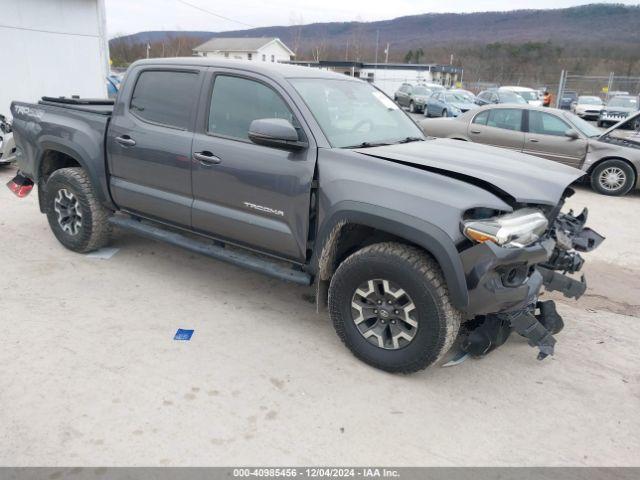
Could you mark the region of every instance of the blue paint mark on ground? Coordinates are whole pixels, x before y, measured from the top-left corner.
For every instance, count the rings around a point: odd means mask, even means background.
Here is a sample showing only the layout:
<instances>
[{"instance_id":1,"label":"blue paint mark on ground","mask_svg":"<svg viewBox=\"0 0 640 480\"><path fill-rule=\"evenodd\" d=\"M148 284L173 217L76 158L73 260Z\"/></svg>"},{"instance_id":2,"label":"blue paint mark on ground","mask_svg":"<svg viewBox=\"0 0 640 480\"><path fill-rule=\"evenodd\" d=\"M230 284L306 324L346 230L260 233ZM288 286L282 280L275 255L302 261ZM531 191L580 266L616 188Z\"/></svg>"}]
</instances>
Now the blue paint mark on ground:
<instances>
[{"instance_id":1,"label":"blue paint mark on ground","mask_svg":"<svg viewBox=\"0 0 640 480\"><path fill-rule=\"evenodd\" d=\"M178 329L174 337L174 340L181 341L189 341L191 338L195 330Z\"/></svg>"}]
</instances>

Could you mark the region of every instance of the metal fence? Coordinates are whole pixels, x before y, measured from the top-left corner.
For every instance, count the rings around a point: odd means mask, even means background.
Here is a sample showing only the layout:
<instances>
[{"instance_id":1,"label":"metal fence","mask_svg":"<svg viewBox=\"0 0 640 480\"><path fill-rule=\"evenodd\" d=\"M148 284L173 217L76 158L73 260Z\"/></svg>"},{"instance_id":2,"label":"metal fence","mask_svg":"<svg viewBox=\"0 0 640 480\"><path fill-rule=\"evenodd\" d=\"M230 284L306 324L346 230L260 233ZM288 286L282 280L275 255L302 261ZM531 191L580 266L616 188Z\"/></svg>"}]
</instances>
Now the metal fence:
<instances>
[{"instance_id":1,"label":"metal fence","mask_svg":"<svg viewBox=\"0 0 640 480\"><path fill-rule=\"evenodd\" d=\"M597 76L573 75L563 69L560 77L556 99L556 108L560 105L561 98L569 91L575 92L579 95L589 95L598 96L607 102L610 97L619 94L627 94L636 95L640 94L640 77L625 76L617 75L613 72L606 76Z\"/></svg>"}]
</instances>

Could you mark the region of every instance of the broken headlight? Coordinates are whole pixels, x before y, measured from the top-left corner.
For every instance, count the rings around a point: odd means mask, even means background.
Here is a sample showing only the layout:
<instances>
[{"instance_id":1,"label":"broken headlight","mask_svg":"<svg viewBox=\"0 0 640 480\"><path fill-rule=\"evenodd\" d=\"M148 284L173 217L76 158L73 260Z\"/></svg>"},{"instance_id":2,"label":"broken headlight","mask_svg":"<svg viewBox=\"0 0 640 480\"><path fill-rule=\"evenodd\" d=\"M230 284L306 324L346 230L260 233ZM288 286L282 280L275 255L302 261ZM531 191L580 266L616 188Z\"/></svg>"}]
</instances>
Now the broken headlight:
<instances>
[{"instance_id":1,"label":"broken headlight","mask_svg":"<svg viewBox=\"0 0 640 480\"><path fill-rule=\"evenodd\" d=\"M491 241L501 246L510 247L521 247L529 245L535 242L547 231L548 221L544 214L539 210L531 208L524 208L511 213L480 220L468 220L463 222L463 232L466 237L475 242L481 243Z\"/></svg>"}]
</instances>

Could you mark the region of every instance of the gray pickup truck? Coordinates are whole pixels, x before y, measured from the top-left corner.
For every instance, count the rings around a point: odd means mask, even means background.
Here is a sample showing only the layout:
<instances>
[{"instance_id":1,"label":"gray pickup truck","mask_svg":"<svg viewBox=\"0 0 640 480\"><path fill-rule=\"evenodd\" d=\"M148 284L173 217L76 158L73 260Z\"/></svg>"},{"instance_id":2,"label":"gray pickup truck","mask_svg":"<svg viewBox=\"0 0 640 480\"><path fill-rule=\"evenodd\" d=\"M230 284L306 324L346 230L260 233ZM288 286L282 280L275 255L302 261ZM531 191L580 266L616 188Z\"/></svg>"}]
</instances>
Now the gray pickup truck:
<instances>
[{"instance_id":1,"label":"gray pickup truck","mask_svg":"<svg viewBox=\"0 0 640 480\"><path fill-rule=\"evenodd\" d=\"M439 361L455 343L457 353L481 356L503 343L513 330L526 337L542 358L554 352L554 336L564 325L552 302L539 302L540 289L559 290L576 299L584 292L585 282L563 274L577 272L584 263L578 252L592 250L603 238L585 227L586 211L579 215L559 211L581 171L531 156L451 140L426 138L417 125L390 99L366 81L304 67L192 58L138 61L130 67L115 101L44 97L38 104L12 103L19 173L8 186L21 197L37 186L40 207L57 239L70 250L83 253L105 246L115 226L288 281L315 286L319 310L328 306L338 336L357 357L374 366L391 372L413 372Z\"/></svg>"}]
</instances>

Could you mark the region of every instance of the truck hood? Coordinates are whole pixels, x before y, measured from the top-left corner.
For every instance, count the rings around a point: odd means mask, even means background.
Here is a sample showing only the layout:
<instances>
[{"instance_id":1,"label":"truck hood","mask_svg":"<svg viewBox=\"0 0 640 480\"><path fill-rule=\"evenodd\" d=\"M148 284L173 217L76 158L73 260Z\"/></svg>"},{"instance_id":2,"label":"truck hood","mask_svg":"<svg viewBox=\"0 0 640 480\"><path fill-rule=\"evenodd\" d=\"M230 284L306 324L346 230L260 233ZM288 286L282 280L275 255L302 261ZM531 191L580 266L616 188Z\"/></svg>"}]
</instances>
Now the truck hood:
<instances>
[{"instance_id":1,"label":"truck hood","mask_svg":"<svg viewBox=\"0 0 640 480\"><path fill-rule=\"evenodd\" d=\"M478 185L504 198L520 203L555 205L559 202L567 186L585 174L580 170L536 157L503 149L456 140L429 138L424 141L367 148L355 149L358 153L434 172Z\"/></svg>"}]
</instances>

